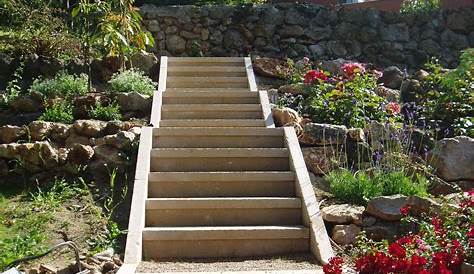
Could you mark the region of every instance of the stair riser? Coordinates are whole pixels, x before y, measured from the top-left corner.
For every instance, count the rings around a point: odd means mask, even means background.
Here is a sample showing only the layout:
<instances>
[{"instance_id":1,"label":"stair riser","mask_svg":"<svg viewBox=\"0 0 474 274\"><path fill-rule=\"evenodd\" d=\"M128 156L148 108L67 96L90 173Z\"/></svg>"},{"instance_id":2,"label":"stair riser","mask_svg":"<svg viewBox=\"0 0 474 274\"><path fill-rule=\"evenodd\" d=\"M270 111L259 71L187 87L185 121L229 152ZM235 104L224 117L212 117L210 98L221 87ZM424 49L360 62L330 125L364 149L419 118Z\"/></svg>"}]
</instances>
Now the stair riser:
<instances>
[{"instance_id":1,"label":"stair riser","mask_svg":"<svg viewBox=\"0 0 474 274\"><path fill-rule=\"evenodd\" d=\"M216 209L190 209L166 209L160 210L150 209L146 210L146 227L153 227L200 226L221 226L274 225L297 225L301 224L301 208L283 209L274 209L270 208L258 209L245 208L237 209L228 208Z\"/></svg>"},{"instance_id":2,"label":"stair riser","mask_svg":"<svg viewBox=\"0 0 474 274\"><path fill-rule=\"evenodd\" d=\"M242 112L236 111L162 111L162 119L262 119L263 115L261 111L240 111Z\"/></svg>"},{"instance_id":3,"label":"stair riser","mask_svg":"<svg viewBox=\"0 0 474 274\"><path fill-rule=\"evenodd\" d=\"M246 97L164 97L163 100L163 104L259 104L259 98Z\"/></svg>"},{"instance_id":4,"label":"stair riser","mask_svg":"<svg viewBox=\"0 0 474 274\"><path fill-rule=\"evenodd\" d=\"M241 239L237 240L216 240L194 241L143 241L143 254L145 259L164 258L200 258L233 257L266 256L301 252L305 252L309 251L309 239L280 239L244 240Z\"/></svg>"},{"instance_id":5,"label":"stair riser","mask_svg":"<svg viewBox=\"0 0 474 274\"><path fill-rule=\"evenodd\" d=\"M165 136L155 137L153 140L153 147L158 148L260 148L279 148L284 147L284 142L282 136L204 136L196 136L190 135L188 136Z\"/></svg>"},{"instance_id":6,"label":"stair riser","mask_svg":"<svg viewBox=\"0 0 474 274\"><path fill-rule=\"evenodd\" d=\"M168 70L167 75L167 76L174 77L247 77L246 72L242 67L242 71L224 71L226 70L218 71L200 71L200 67L195 67L191 70L176 71L172 71ZM206 67L205 65L204 68Z\"/></svg>"},{"instance_id":7,"label":"stair riser","mask_svg":"<svg viewBox=\"0 0 474 274\"><path fill-rule=\"evenodd\" d=\"M149 182L148 195L151 198L182 198L205 197L295 197L295 189L294 182L254 182L248 181L250 182Z\"/></svg>"},{"instance_id":8,"label":"stair riser","mask_svg":"<svg viewBox=\"0 0 474 274\"><path fill-rule=\"evenodd\" d=\"M167 88L248 88L248 83L243 81L241 82L227 82L229 83L221 82L214 82L210 81L206 82L184 82L176 81L174 82L168 82L167 84Z\"/></svg>"},{"instance_id":9,"label":"stair riser","mask_svg":"<svg viewBox=\"0 0 474 274\"><path fill-rule=\"evenodd\" d=\"M179 172L188 172L195 171L199 172L212 171L289 171L289 158L266 158L262 157L246 158L238 157L240 158L219 158L211 157L209 158L201 157L199 158L151 158L151 172L168 172L172 171Z\"/></svg>"},{"instance_id":10,"label":"stair riser","mask_svg":"<svg viewBox=\"0 0 474 274\"><path fill-rule=\"evenodd\" d=\"M221 61L223 62L218 61L214 62L210 62L190 61L182 61L178 62L169 60L168 63L168 68L179 67L197 67L201 66L210 67L244 67L244 63L243 61L233 62L234 61L229 62Z\"/></svg>"},{"instance_id":11,"label":"stair riser","mask_svg":"<svg viewBox=\"0 0 474 274\"><path fill-rule=\"evenodd\" d=\"M211 120L208 121L204 120L187 121L173 120L160 120L160 127L264 127L266 123L262 120L231 120L227 121L223 120L218 122Z\"/></svg>"}]
</instances>

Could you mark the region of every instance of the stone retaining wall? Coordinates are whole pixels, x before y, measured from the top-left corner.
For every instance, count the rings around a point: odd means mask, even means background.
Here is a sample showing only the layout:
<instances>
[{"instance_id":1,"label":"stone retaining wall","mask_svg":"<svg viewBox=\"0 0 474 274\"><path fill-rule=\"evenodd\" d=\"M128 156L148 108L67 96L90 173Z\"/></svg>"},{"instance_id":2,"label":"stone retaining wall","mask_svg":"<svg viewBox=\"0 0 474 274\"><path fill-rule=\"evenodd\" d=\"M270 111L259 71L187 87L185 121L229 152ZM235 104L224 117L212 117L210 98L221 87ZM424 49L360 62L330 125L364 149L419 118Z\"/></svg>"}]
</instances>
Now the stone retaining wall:
<instances>
[{"instance_id":1,"label":"stone retaining wall","mask_svg":"<svg viewBox=\"0 0 474 274\"><path fill-rule=\"evenodd\" d=\"M156 40L155 52L163 55L178 56L244 56L250 54L274 57L291 57L295 58L307 56L316 59L350 58L383 66L392 65L419 67L431 56L438 56L447 66L455 66L461 50L474 45L474 8L465 8L461 10L442 11L431 14L408 15L372 10L337 10L317 5L284 3L252 7L212 6L197 7L193 6L176 6L158 7L154 5L143 5L140 9L144 19L144 24L153 34Z\"/></svg>"}]
</instances>

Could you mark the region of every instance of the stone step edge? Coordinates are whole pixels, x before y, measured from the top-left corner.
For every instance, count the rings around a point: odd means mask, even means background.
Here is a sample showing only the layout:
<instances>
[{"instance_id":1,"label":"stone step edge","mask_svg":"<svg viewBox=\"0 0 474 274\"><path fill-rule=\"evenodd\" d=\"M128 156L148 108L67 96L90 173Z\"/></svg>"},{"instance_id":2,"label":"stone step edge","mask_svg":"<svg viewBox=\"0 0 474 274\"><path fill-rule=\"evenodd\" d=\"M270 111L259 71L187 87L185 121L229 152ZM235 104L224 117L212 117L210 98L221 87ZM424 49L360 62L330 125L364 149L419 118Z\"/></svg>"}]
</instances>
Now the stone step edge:
<instances>
[{"instance_id":1,"label":"stone step edge","mask_svg":"<svg viewBox=\"0 0 474 274\"><path fill-rule=\"evenodd\" d=\"M146 201L146 210L162 210L169 209L174 210L183 209L187 209L191 210L196 209L278 209L301 208L301 202L300 198L292 197L234 197L230 198L148 198Z\"/></svg>"},{"instance_id":2,"label":"stone step edge","mask_svg":"<svg viewBox=\"0 0 474 274\"><path fill-rule=\"evenodd\" d=\"M239 182L252 181L250 182L265 181L286 182L295 180L295 174L291 171L279 171L261 172L244 171L240 172L150 172L148 178L150 183L169 182L230 182Z\"/></svg>"},{"instance_id":3,"label":"stone step edge","mask_svg":"<svg viewBox=\"0 0 474 274\"><path fill-rule=\"evenodd\" d=\"M289 156L288 148L153 148L151 151L151 158L288 158Z\"/></svg>"}]
</instances>

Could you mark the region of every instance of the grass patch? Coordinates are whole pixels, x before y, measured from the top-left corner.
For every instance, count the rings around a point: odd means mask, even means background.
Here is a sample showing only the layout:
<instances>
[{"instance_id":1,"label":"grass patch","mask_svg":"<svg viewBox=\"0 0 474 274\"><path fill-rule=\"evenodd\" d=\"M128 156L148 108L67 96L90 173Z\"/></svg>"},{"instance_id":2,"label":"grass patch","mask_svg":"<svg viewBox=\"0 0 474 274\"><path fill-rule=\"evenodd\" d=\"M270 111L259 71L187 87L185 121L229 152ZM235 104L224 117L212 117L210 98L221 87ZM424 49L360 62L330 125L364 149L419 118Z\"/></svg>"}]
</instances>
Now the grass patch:
<instances>
[{"instance_id":1,"label":"grass patch","mask_svg":"<svg viewBox=\"0 0 474 274\"><path fill-rule=\"evenodd\" d=\"M379 196L399 194L407 195L416 195L427 196L428 180L424 177L419 175L412 177L408 176L402 171L387 172L377 171L370 175L363 171L356 172L355 174L348 170L331 171L327 176L330 184L331 191L335 197L344 202L366 205L369 200Z\"/></svg>"}]
</instances>

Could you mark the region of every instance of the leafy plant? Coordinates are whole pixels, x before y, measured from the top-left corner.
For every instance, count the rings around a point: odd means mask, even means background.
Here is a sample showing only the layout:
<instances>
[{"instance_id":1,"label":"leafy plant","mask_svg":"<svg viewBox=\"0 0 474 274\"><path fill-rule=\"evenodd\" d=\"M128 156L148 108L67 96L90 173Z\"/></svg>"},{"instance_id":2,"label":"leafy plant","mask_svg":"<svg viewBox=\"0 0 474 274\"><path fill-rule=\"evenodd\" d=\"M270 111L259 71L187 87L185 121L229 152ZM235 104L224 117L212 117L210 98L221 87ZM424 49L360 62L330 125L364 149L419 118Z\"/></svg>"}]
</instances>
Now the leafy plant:
<instances>
[{"instance_id":1,"label":"leafy plant","mask_svg":"<svg viewBox=\"0 0 474 274\"><path fill-rule=\"evenodd\" d=\"M136 92L145 95L153 95L156 88L157 84L153 81L141 71L137 69L131 69L120 72L114 74L109 82L108 82L113 92L124 92L122 93L131 92Z\"/></svg>"},{"instance_id":2,"label":"leafy plant","mask_svg":"<svg viewBox=\"0 0 474 274\"><path fill-rule=\"evenodd\" d=\"M364 171L360 171L353 173L348 170L330 171L327 177L329 181L331 190L335 197L345 202L360 204L365 205L371 199L380 196L398 194L427 196L428 180L420 175L411 176L407 176L404 172L400 171L385 172L376 170L371 175Z\"/></svg>"},{"instance_id":3,"label":"leafy plant","mask_svg":"<svg viewBox=\"0 0 474 274\"><path fill-rule=\"evenodd\" d=\"M413 13L424 12L428 12L439 9L440 7L440 0L406 0L402 3L400 11L403 13Z\"/></svg>"},{"instance_id":4,"label":"leafy plant","mask_svg":"<svg viewBox=\"0 0 474 274\"><path fill-rule=\"evenodd\" d=\"M97 102L95 106L91 108L89 112L89 116L93 119L101 120L105 121L116 120L121 120L122 116L120 112L120 108L118 104L117 103L113 103L106 106L102 106L101 103Z\"/></svg>"},{"instance_id":5,"label":"leafy plant","mask_svg":"<svg viewBox=\"0 0 474 274\"><path fill-rule=\"evenodd\" d=\"M13 100L19 96L22 91L20 84L22 77L24 69L24 62L21 62L17 68L16 69L13 75L13 79L7 83L6 91L3 97L3 99L1 103L0 101L0 106L7 107Z\"/></svg>"},{"instance_id":6,"label":"leafy plant","mask_svg":"<svg viewBox=\"0 0 474 274\"><path fill-rule=\"evenodd\" d=\"M39 120L54 122L66 123L68 124L73 122L74 120L72 108L73 107L69 104L61 101L57 101L50 106L46 107L44 111L40 117L39 116Z\"/></svg>"},{"instance_id":7,"label":"leafy plant","mask_svg":"<svg viewBox=\"0 0 474 274\"><path fill-rule=\"evenodd\" d=\"M31 92L32 91L38 92L49 98L59 97L66 98L76 96L85 95L88 90L87 86L88 81L86 75L82 74L78 76L68 74L64 71L60 71L54 78L50 79L42 79L40 78L35 80L30 88Z\"/></svg>"}]
</instances>

